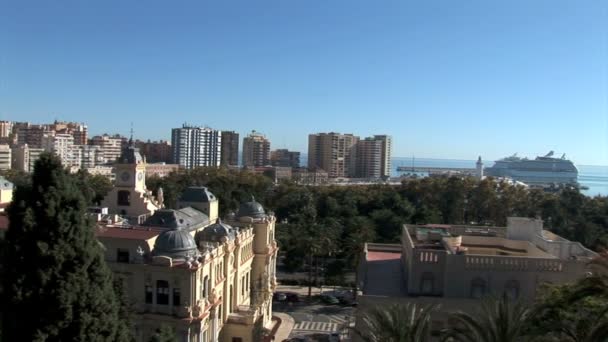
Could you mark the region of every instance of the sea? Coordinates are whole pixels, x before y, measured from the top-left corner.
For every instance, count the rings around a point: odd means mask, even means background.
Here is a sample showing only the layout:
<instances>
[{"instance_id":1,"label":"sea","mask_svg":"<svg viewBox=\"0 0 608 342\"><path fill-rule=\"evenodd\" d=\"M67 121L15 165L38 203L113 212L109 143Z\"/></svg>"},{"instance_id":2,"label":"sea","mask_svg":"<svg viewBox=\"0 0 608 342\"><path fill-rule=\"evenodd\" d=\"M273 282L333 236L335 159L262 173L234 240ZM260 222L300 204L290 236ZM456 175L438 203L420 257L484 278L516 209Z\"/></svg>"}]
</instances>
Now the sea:
<instances>
[{"instance_id":1,"label":"sea","mask_svg":"<svg viewBox=\"0 0 608 342\"><path fill-rule=\"evenodd\" d=\"M579 171L578 176L578 182L583 186L589 188L581 191L584 194L591 197L596 196L608 196L608 166L580 165L575 165ZM434 167L457 168L475 168L476 164L476 160L437 159L427 158L412 158L394 157L392 160L392 176L398 177L400 173L396 171L398 166L412 166L412 162L417 167ZM490 164L485 167L493 166L493 162L486 161Z\"/></svg>"},{"instance_id":2,"label":"sea","mask_svg":"<svg viewBox=\"0 0 608 342\"><path fill-rule=\"evenodd\" d=\"M578 178L578 182L587 189L580 191L584 194L591 197L598 196L608 196L608 166L580 165L576 165L579 171ZM397 157L392 157L392 172L391 176L396 177L400 175L396 168L400 166L412 166L412 161L416 167L433 167L456 168L475 168L476 160L440 159L427 158ZM307 160L307 155L302 153L300 158L302 166L306 166ZM484 161L486 168L494 164L490 161Z\"/></svg>"}]
</instances>

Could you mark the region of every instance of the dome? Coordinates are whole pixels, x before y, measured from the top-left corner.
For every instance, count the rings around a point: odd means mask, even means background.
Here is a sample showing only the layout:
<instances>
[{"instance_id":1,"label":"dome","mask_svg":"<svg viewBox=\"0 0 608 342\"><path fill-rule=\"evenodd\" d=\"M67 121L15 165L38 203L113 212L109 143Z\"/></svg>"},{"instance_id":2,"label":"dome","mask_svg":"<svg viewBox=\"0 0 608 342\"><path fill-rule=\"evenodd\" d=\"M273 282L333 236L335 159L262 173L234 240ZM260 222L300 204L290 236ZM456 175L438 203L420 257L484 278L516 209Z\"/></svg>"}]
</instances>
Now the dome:
<instances>
[{"instance_id":1,"label":"dome","mask_svg":"<svg viewBox=\"0 0 608 342\"><path fill-rule=\"evenodd\" d=\"M168 229L179 229L194 230L209 223L209 219L207 215L199 211L189 207L177 210L171 209L160 209L155 211L153 215L148 218L142 225L145 226L160 227Z\"/></svg>"},{"instance_id":2,"label":"dome","mask_svg":"<svg viewBox=\"0 0 608 342\"><path fill-rule=\"evenodd\" d=\"M181 195L178 202L194 202L205 203L210 202L218 200L217 199L214 194L209 191L208 188L200 186L193 186L187 188Z\"/></svg>"},{"instance_id":3,"label":"dome","mask_svg":"<svg viewBox=\"0 0 608 342\"><path fill-rule=\"evenodd\" d=\"M229 225L224 223L219 219L218 219L215 224L210 225L202 230L199 236L201 241L216 242L222 242L226 237L226 240L234 240L236 236L236 230Z\"/></svg>"},{"instance_id":4,"label":"dome","mask_svg":"<svg viewBox=\"0 0 608 342\"><path fill-rule=\"evenodd\" d=\"M153 254L155 256L165 256L175 258L185 258L194 257L198 251L195 241L188 231L181 229L173 229L162 232L157 238L154 245Z\"/></svg>"},{"instance_id":5,"label":"dome","mask_svg":"<svg viewBox=\"0 0 608 342\"><path fill-rule=\"evenodd\" d=\"M258 218L262 218L266 216L265 210L261 204L255 201L255 199L252 195L251 201L243 203L240 206L237 214L237 218L246 217Z\"/></svg>"}]
</instances>

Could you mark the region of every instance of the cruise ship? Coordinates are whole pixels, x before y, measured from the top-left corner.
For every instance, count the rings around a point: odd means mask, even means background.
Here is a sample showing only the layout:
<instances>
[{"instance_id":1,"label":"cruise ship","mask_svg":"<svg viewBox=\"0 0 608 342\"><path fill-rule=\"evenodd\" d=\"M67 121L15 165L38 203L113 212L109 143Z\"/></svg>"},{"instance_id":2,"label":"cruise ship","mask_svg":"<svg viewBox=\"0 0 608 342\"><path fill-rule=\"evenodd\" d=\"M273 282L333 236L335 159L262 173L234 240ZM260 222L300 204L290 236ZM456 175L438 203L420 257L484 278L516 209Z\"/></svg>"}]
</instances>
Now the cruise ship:
<instances>
[{"instance_id":1,"label":"cruise ship","mask_svg":"<svg viewBox=\"0 0 608 342\"><path fill-rule=\"evenodd\" d=\"M544 188L553 187L560 187L566 185L578 185L577 179L578 175L578 171L575 165L563 155L559 158L553 157L554 153L553 150L546 155L534 158L536 159L521 158L515 155L495 161L493 166L484 170L484 173L489 176L500 177L507 177L527 184L533 187L540 187Z\"/></svg>"}]
</instances>

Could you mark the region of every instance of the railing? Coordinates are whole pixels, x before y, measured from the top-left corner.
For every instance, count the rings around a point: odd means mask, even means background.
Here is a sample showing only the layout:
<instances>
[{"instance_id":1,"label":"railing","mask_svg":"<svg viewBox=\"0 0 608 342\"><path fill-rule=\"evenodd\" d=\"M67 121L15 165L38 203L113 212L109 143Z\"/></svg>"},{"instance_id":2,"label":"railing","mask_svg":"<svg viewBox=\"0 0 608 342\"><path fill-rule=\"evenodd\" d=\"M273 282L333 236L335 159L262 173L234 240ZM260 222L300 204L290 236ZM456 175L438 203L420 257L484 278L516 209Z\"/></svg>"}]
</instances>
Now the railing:
<instances>
[{"instance_id":1,"label":"railing","mask_svg":"<svg viewBox=\"0 0 608 342\"><path fill-rule=\"evenodd\" d=\"M490 256L464 256L465 263L464 264L465 269L472 270L484 270L507 271L528 271L551 272L562 272L564 269L564 265L561 260L553 259L544 259L508 257L504 257L498 256L494 257Z\"/></svg>"}]
</instances>

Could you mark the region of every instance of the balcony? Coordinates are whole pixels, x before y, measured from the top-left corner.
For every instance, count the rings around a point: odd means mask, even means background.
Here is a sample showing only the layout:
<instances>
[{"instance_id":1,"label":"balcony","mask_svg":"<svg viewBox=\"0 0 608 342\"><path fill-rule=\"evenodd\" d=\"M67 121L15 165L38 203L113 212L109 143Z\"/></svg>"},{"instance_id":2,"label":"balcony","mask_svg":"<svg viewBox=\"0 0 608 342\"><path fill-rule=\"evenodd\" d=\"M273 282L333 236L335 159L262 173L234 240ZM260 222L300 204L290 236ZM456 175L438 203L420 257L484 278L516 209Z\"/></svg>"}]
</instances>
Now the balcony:
<instances>
[{"instance_id":1,"label":"balcony","mask_svg":"<svg viewBox=\"0 0 608 342\"><path fill-rule=\"evenodd\" d=\"M257 317L257 310L253 307L249 305L238 305L236 310L232 312L228 315L228 319L227 323L232 324L253 325Z\"/></svg>"}]
</instances>

